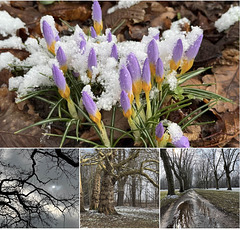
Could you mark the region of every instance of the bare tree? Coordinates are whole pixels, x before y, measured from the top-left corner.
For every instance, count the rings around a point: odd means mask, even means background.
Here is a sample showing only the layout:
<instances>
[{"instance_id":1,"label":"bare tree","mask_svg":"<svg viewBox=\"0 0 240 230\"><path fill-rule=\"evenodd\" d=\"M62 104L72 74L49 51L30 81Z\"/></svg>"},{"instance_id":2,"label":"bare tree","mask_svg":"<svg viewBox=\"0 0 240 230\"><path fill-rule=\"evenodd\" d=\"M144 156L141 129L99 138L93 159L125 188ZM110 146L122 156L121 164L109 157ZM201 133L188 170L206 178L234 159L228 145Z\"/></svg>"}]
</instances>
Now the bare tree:
<instances>
[{"instance_id":1,"label":"bare tree","mask_svg":"<svg viewBox=\"0 0 240 230\"><path fill-rule=\"evenodd\" d=\"M231 183L231 179L230 175L235 169L236 162L239 160L239 149L235 149L237 148L233 149L221 149L222 156L224 163L224 169L226 174L227 184L228 190L232 190Z\"/></svg>"},{"instance_id":2,"label":"bare tree","mask_svg":"<svg viewBox=\"0 0 240 230\"><path fill-rule=\"evenodd\" d=\"M0 226L3 227L40 227L46 227L53 226L55 217L52 211L65 215L68 211L78 209L79 196L78 191L78 169L79 164L78 151L72 150L52 150L30 149L28 150L11 150L17 155L22 158L20 158L26 165L17 164L17 162L7 162L4 156L4 149L0 153L0 166L1 170L0 177ZM72 194L68 196L59 195L49 189L49 186L62 177L65 177L69 182L68 186L72 186L76 191ZM41 162L45 162L46 172L41 172L41 167L39 167ZM77 185L72 182L74 178L77 180Z\"/></svg>"}]
</instances>

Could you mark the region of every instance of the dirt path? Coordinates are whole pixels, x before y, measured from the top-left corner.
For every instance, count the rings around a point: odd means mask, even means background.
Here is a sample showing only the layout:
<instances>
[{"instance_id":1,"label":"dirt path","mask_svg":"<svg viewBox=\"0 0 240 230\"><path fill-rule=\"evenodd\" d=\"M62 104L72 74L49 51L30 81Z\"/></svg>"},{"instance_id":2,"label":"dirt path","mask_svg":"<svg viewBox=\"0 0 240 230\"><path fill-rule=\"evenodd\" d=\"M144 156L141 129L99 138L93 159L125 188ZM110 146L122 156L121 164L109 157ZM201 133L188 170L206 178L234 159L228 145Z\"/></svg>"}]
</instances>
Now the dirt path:
<instances>
[{"instance_id":1,"label":"dirt path","mask_svg":"<svg viewBox=\"0 0 240 230\"><path fill-rule=\"evenodd\" d=\"M177 201L173 203L162 217L160 224L162 228L197 228L195 227L202 228L239 228L238 223L227 215L219 210L207 200L197 194L194 190L190 190L185 194Z\"/></svg>"}]
</instances>

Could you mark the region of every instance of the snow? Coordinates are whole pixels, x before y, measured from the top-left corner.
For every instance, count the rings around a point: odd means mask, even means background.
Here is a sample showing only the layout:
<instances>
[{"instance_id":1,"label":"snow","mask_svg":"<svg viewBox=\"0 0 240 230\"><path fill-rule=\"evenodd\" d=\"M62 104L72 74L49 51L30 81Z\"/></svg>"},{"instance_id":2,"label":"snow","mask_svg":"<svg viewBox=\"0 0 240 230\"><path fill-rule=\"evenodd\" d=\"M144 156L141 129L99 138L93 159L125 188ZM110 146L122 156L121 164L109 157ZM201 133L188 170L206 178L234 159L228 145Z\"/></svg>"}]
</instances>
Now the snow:
<instances>
[{"instance_id":1,"label":"snow","mask_svg":"<svg viewBox=\"0 0 240 230\"><path fill-rule=\"evenodd\" d=\"M10 53L11 52L7 52L5 53L1 53L0 56L0 71L5 68L8 69L10 69L10 66L8 65L13 64L20 64L20 60Z\"/></svg>"},{"instance_id":2,"label":"snow","mask_svg":"<svg viewBox=\"0 0 240 230\"><path fill-rule=\"evenodd\" d=\"M25 23L23 22L18 18L14 18L7 13L9 12L4 11L0 11L0 34L4 37L6 37L8 35L12 35L16 34L16 31L21 28L25 28Z\"/></svg>"},{"instance_id":3,"label":"snow","mask_svg":"<svg viewBox=\"0 0 240 230\"><path fill-rule=\"evenodd\" d=\"M229 10L224 14L215 22L215 26L219 33L227 29L231 26L235 24L235 22L239 21L240 19L240 6L231 6Z\"/></svg>"},{"instance_id":4,"label":"snow","mask_svg":"<svg viewBox=\"0 0 240 230\"><path fill-rule=\"evenodd\" d=\"M172 71L170 74L166 75L165 80L164 78L164 83L170 84L169 85L170 90L174 91L177 86L177 79L176 77L177 73L176 71Z\"/></svg>"},{"instance_id":5,"label":"snow","mask_svg":"<svg viewBox=\"0 0 240 230\"><path fill-rule=\"evenodd\" d=\"M126 0L119 0L118 5L115 6L107 10L109 11L106 13L110 14L114 12L119 9L124 9L129 8L134 5L139 3L141 0L134 0L130 1Z\"/></svg>"},{"instance_id":6,"label":"snow","mask_svg":"<svg viewBox=\"0 0 240 230\"><path fill-rule=\"evenodd\" d=\"M173 143L174 142L175 142L179 140L183 135L183 133L180 126L175 123L170 123L168 126L168 131L171 137Z\"/></svg>"},{"instance_id":7,"label":"snow","mask_svg":"<svg viewBox=\"0 0 240 230\"><path fill-rule=\"evenodd\" d=\"M4 40L0 40L0 48L7 48L22 49L24 48L24 46L20 37L14 36L13 36L9 38Z\"/></svg>"}]
</instances>

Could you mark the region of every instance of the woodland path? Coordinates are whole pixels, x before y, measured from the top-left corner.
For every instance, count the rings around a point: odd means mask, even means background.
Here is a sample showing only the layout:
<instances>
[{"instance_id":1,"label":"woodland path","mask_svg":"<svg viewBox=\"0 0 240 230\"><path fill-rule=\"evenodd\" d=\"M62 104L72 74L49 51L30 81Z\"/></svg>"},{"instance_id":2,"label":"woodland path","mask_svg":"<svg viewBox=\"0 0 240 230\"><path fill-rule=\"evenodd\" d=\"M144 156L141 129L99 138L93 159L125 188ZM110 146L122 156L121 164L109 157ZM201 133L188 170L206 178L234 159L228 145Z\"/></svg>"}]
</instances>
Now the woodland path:
<instances>
[{"instance_id":1,"label":"woodland path","mask_svg":"<svg viewBox=\"0 0 240 230\"><path fill-rule=\"evenodd\" d=\"M162 228L222 228L238 228L239 224L228 215L216 208L214 205L191 189L187 192L178 200L170 205L170 206L161 219L160 224Z\"/></svg>"}]
</instances>

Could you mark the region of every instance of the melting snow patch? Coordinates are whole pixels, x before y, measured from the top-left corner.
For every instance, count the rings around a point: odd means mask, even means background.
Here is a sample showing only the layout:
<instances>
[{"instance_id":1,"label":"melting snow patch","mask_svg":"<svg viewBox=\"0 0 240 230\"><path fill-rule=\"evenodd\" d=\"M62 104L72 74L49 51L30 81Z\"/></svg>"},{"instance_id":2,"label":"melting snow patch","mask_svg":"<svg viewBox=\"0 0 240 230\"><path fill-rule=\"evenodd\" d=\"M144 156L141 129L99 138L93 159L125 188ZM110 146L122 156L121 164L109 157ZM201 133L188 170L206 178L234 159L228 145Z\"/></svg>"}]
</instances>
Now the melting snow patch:
<instances>
[{"instance_id":1,"label":"melting snow patch","mask_svg":"<svg viewBox=\"0 0 240 230\"><path fill-rule=\"evenodd\" d=\"M109 9L108 10L108 14L110 14L114 12L119 9L124 9L129 8L134 5L139 3L141 0L134 0L130 1L126 0L119 0L118 5L115 6Z\"/></svg>"}]
</instances>

